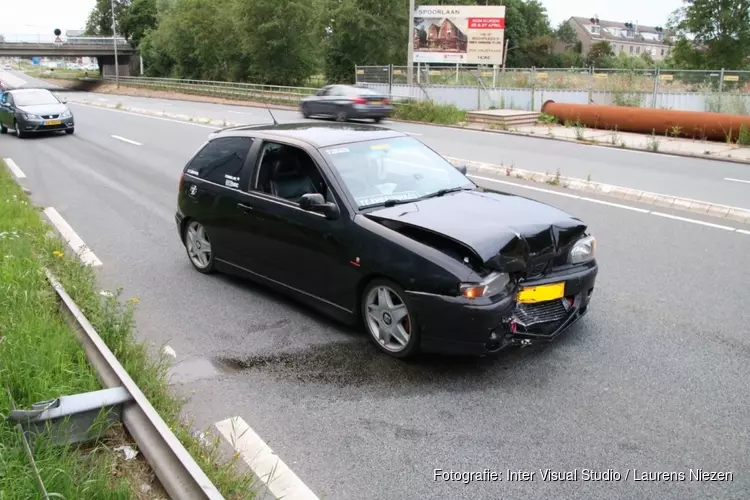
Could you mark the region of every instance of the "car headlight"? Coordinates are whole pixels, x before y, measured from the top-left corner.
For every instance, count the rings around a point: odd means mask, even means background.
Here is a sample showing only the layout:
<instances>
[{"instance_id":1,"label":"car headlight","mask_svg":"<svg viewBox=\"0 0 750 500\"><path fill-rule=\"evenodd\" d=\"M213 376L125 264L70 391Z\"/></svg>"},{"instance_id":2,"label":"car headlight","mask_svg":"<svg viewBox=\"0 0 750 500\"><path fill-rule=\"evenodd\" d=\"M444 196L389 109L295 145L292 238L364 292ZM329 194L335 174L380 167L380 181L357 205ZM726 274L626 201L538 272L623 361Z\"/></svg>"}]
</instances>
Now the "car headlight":
<instances>
[{"instance_id":1,"label":"car headlight","mask_svg":"<svg viewBox=\"0 0 750 500\"><path fill-rule=\"evenodd\" d=\"M571 264L579 264L589 262L595 259L596 247L596 239L592 236L587 236L577 241L569 252L568 261Z\"/></svg>"},{"instance_id":2,"label":"car headlight","mask_svg":"<svg viewBox=\"0 0 750 500\"><path fill-rule=\"evenodd\" d=\"M24 114L24 117L28 120L41 120L41 117L31 114Z\"/></svg>"},{"instance_id":3,"label":"car headlight","mask_svg":"<svg viewBox=\"0 0 750 500\"><path fill-rule=\"evenodd\" d=\"M66 109L63 113L61 113L60 117L64 119L73 117L71 111Z\"/></svg>"},{"instance_id":4,"label":"car headlight","mask_svg":"<svg viewBox=\"0 0 750 500\"><path fill-rule=\"evenodd\" d=\"M459 290L461 296L471 299L482 297L490 297L496 295L504 290L510 281L510 276L506 273L493 273L481 283L464 283L460 285Z\"/></svg>"}]
</instances>

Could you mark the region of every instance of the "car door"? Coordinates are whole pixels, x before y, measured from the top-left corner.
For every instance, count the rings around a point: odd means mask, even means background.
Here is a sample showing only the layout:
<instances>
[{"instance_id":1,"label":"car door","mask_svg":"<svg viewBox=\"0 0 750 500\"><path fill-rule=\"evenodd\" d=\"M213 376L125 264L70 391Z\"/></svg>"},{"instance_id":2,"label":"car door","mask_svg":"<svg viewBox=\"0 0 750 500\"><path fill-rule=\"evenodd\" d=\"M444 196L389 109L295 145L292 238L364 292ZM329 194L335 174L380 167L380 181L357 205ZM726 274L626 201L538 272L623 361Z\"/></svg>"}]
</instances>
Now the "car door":
<instances>
[{"instance_id":1,"label":"car door","mask_svg":"<svg viewBox=\"0 0 750 500\"><path fill-rule=\"evenodd\" d=\"M259 150L254 176L237 208L245 216L240 239L243 254L242 267L325 303L350 311L358 277L357 268L351 263L355 258L350 253L346 237L351 221L341 198L333 191L314 158L317 153L305 151L301 146L266 140ZM334 220L330 220L320 214L303 210L297 201L304 192L318 192L338 205L342 215ZM287 191L283 193L272 187L286 181ZM282 169L289 175L280 181Z\"/></svg>"},{"instance_id":2,"label":"car door","mask_svg":"<svg viewBox=\"0 0 750 500\"><path fill-rule=\"evenodd\" d=\"M184 210L187 216L198 220L206 229L216 258L231 261L237 260L236 243L233 230L236 224L236 213L237 195L240 191L240 186L246 184L249 174L246 170L250 150L253 144L253 138L241 136L218 137L208 142L201 149L190 161L186 167L183 183Z\"/></svg>"}]
</instances>

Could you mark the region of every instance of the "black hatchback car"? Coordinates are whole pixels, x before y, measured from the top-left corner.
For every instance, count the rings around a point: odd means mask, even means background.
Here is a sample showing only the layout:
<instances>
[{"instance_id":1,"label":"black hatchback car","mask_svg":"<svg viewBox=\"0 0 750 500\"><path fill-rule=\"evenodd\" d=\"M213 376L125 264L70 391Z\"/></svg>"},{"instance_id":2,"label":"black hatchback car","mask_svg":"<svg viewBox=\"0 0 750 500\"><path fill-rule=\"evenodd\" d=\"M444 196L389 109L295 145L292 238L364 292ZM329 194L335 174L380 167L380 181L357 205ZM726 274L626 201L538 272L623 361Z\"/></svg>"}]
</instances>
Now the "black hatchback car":
<instances>
[{"instance_id":1,"label":"black hatchback car","mask_svg":"<svg viewBox=\"0 0 750 500\"><path fill-rule=\"evenodd\" d=\"M0 96L0 133L5 134L9 129L13 129L17 137L22 138L33 133L56 131L64 131L68 134L73 134L75 127L73 115L65 103L60 101L53 93L45 89L22 88L5 91Z\"/></svg>"},{"instance_id":2,"label":"black hatchback car","mask_svg":"<svg viewBox=\"0 0 750 500\"><path fill-rule=\"evenodd\" d=\"M378 347L394 357L407 357L421 349L446 353L479 355L497 352L508 346L554 339L586 313L598 270L595 258L596 241L583 222L553 207L526 198L479 188L460 170L418 140L398 132L370 125L304 123L233 127L214 133L186 165L179 184L177 228L192 265L203 274L218 270L242 276L283 291L340 320L352 324L361 321Z\"/></svg>"}]
</instances>

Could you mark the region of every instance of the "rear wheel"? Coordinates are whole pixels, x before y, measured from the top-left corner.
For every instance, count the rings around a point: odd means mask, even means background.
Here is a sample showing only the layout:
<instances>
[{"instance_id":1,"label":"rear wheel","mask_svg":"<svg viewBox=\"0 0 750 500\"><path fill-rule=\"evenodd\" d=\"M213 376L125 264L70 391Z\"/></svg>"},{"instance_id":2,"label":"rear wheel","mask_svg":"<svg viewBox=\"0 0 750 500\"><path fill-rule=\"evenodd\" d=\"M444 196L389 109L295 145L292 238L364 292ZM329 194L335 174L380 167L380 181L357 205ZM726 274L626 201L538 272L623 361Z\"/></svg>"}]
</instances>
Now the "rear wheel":
<instances>
[{"instance_id":1,"label":"rear wheel","mask_svg":"<svg viewBox=\"0 0 750 500\"><path fill-rule=\"evenodd\" d=\"M212 250L211 243L205 228L202 224L194 220L189 222L185 229L184 236L184 242L189 259L195 268L200 272L206 274L213 272L215 264L214 255Z\"/></svg>"},{"instance_id":2,"label":"rear wheel","mask_svg":"<svg viewBox=\"0 0 750 500\"><path fill-rule=\"evenodd\" d=\"M419 348L419 325L412 311L411 304L403 289L392 281L384 279L375 279L366 287L362 296L361 311L364 324L371 338L380 349L391 356L398 358L406 358L416 354Z\"/></svg>"},{"instance_id":3,"label":"rear wheel","mask_svg":"<svg viewBox=\"0 0 750 500\"><path fill-rule=\"evenodd\" d=\"M8 130L4 125L0 124L0 134L7 134Z\"/></svg>"},{"instance_id":4,"label":"rear wheel","mask_svg":"<svg viewBox=\"0 0 750 500\"><path fill-rule=\"evenodd\" d=\"M309 110L307 106L303 105L301 107L301 114L302 114L304 118L308 118L311 116Z\"/></svg>"},{"instance_id":5,"label":"rear wheel","mask_svg":"<svg viewBox=\"0 0 750 500\"><path fill-rule=\"evenodd\" d=\"M382 119L381 117L376 117L372 120L376 123L380 123Z\"/></svg>"},{"instance_id":6,"label":"rear wheel","mask_svg":"<svg viewBox=\"0 0 750 500\"><path fill-rule=\"evenodd\" d=\"M348 121L348 115L345 109L339 109L336 114L336 121L340 122L344 122Z\"/></svg>"}]
</instances>

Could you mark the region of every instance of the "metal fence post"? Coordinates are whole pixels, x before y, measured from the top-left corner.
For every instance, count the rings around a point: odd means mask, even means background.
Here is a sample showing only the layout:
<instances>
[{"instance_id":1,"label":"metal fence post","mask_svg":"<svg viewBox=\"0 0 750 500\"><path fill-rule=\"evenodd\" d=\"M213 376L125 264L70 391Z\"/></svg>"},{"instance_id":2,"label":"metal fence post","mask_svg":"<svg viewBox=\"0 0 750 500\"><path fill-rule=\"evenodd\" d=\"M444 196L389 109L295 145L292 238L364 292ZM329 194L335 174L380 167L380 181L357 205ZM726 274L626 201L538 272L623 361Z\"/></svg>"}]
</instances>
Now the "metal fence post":
<instances>
[{"instance_id":1,"label":"metal fence post","mask_svg":"<svg viewBox=\"0 0 750 500\"><path fill-rule=\"evenodd\" d=\"M588 104L592 104L593 102L593 97L594 75L594 67L593 65L589 67L589 78L588 99Z\"/></svg>"},{"instance_id":2,"label":"metal fence post","mask_svg":"<svg viewBox=\"0 0 750 500\"><path fill-rule=\"evenodd\" d=\"M477 111L481 111L482 107L481 106L481 66L477 65L476 71L477 85Z\"/></svg>"},{"instance_id":3,"label":"metal fence post","mask_svg":"<svg viewBox=\"0 0 750 500\"><path fill-rule=\"evenodd\" d=\"M659 87L659 81L660 69L661 68L657 67L655 72L654 79L654 88L652 98L652 108L656 108L657 99L658 95Z\"/></svg>"},{"instance_id":4,"label":"metal fence post","mask_svg":"<svg viewBox=\"0 0 750 500\"><path fill-rule=\"evenodd\" d=\"M531 102L529 111L534 111L535 109L535 97L536 75L536 68L532 65L531 72Z\"/></svg>"},{"instance_id":5,"label":"metal fence post","mask_svg":"<svg viewBox=\"0 0 750 500\"><path fill-rule=\"evenodd\" d=\"M721 68L720 75L718 94L718 107L717 112L721 112L722 108L723 95L723 85L725 68Z\"/></svg>"},{"instance_id":6,"label":"metal fence post","mask_svg":"<svg viewBox=\"0 0 750 500\"><path fill-rule=\"evenodd\" d=\"M392 94L392 90L393 74L393 64L389 64L388 69L388 92L389 98Z\"/></svg>"}]
</instances>

